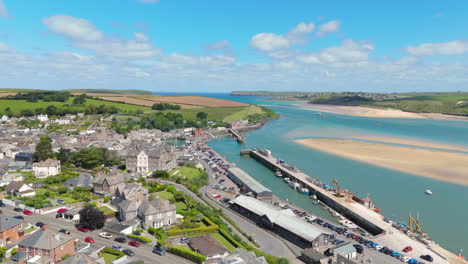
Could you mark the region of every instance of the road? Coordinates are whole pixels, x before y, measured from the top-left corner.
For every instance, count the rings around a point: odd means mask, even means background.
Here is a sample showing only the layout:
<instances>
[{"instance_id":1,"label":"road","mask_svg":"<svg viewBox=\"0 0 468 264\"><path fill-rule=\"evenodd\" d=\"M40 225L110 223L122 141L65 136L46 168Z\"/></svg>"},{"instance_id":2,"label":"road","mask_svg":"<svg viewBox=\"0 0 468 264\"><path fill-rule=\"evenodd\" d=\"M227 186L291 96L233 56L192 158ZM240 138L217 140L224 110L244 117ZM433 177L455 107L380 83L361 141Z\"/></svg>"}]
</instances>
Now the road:
<instances>
[{"instance_id":1,"label":"road","mask_svg":"<svg viewBox=\"0 0 468 264\"><path fill-rule=\"evenodd\" d=\"M83 241L85 237L91 236L95 241L96 245L104 247L111 247L115 244L119 244L112 239L107 239L99 237L98 234L104 231L98 230L91 232L86 232L86 233L78 231L74 226L74 224L64 219L56 219L54 213L45 215L35 214L28 216L21 213L15 212L11 206L4 206L2 209L4 215L9 216L22 215L25 219L25 221L35 225L36 222L42 222L48 225L48 229L58 232L62 228L69 230L73 238ZM138 259L143 261L146 263L159 263L163 264L168 263L175 263L188 264L192 262L174 255L166 253L163 257L152 253L152 245L143 245L138 248L132 247L128 245L120 244L122 246L131 249L136 255L130 259Z\"/></svg>"}]
</instances>

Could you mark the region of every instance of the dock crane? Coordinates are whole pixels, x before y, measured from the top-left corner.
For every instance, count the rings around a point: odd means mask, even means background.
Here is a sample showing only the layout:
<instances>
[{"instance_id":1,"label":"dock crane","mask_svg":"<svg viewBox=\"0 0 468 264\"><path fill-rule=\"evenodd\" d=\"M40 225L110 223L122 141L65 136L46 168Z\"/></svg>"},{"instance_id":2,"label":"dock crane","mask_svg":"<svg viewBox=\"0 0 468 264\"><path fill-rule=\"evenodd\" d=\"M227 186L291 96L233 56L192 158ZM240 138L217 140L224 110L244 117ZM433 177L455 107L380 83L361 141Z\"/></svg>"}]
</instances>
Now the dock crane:
<instances>
[{"instance_id":1,"label":"dock crane","mask_svg":"<svg viewBox=\"0 0 468 264\"><path fill-rule=\"evenodd\" d=\"M423 232L421 227L419 223L419 213L416 219L412 217L411 212L408 221L408 230L414 230L413 227L413 223L418 234L422 235L424 237L428 236L427 235L427 234Z\"/></svg>"},{"instance_id":2,"label":"dock crane","mask_svg":"<svg viewBox=\"0 0 468 264\"><path fill-rule=\"evenodd\" d=\"M331 186L332 188L334 184L335 186L336 184L336 195L339 197L344 197L346 196L346 192L341 189L339 183L337 179L333 179Z\"/></svg>"}]
</instances>

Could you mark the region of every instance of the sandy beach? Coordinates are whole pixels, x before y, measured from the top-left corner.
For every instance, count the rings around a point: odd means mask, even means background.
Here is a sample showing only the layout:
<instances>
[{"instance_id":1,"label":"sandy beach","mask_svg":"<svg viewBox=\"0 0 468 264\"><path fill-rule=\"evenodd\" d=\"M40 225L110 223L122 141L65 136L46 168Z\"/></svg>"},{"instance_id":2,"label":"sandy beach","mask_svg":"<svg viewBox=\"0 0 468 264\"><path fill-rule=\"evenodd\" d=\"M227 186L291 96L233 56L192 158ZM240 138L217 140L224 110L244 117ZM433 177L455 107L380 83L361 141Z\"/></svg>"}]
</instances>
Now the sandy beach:
<instances>
[{"instance_id":1,"label":"sandy beach","mask_svg":"<svg viewBox=\"0 0 468 264\"><path fill-rule=\"evenodd\" d=\"M340 106L332 105L310 104L305 104L300 107L301 109L318 111L322 112L354 116L369 117L394 118L407 118L430 119L450 120L461 121L468 121L468 117L447 115L443 114L433 113L418 113L406 112L401 110L395 109L382 109L365 107L357 106Z\"/></svg>"},{"instance_id":2,"label":"sandy beach","mask_svg":"<svg viewBox=\"0 0 468 264\"><path fill-rule=\"evenodd\" d=\"M435 150L431 150L397 146L343 139L302 139L295 142L311 148L346 158L408 173L463 185L468 185L468 154L450 152Z\"/></svg>"}]
</instances>

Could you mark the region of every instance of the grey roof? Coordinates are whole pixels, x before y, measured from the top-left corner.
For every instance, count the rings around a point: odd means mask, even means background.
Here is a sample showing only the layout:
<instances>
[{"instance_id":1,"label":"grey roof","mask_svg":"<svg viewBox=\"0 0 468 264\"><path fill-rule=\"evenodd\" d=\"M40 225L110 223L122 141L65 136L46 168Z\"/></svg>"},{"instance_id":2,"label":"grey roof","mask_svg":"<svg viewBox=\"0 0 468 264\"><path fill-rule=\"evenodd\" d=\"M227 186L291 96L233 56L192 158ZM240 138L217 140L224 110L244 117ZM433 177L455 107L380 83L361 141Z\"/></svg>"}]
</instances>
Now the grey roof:
<instances>
[{"instance_id":1,"label":"grey roof","mask_svg":"<svg viewBox=\"0 0 468 264\"><path fill-rule=\"evenodd\" d=\"M174 148L171 146L167 144L163 143L159 143L157 144L148 146L147 144L142 144L131 149L127 151L127 156L135 156L139 155L142 151L147 155L150 157L157 158L161 157L161 155L165 152L173 152Z\"/></svg>"},{"instance_id":2,"label":"grey roof","mask_svg":"<svg viewBox=\"0 0 468 264\"><path fill-rule=\"evenodd\" d=\"M72 256L61 262L59 263L64 264L99 264L103 262L99 262L87 255L83 253L77 253Z\"/></svg>"},{"instance_id":3,"label":"grey roof","mask_svg":"<svg viewBox=\"0 0 468 264\"><path fill-rule=\"evenodd\" d=\"M306 248L308 249L304 249L301 253L311 259L317 261L319 261L323 259L328 258L326 256L316 250L312 248Z\"/></svg>"},{"instance_id":4,"label":"grey roof","mask_svg":"<svg viewBox=\"0 0 468 264\"><path fill-rule=\"evenodd\" d=\"M210 256L222 254L223 254L229 251L228 250L209 234L205 234L205 235L190 238L189 246L194 250L198 251L202 254L208 257Z\"/></svg>"},{"instance_id":5,"label":"grey roof","mask_svg":"<svg viewBox=\"0 0 468 264\"><path fill-rule=\"evenodd\" d=\"M323 234L331 234L328 230L315 226L304 221L297 217L291 210L287 209L283 210L279 210L269 204L263 202L251 197L245 196L238 196L233 202L238 205L260 216L266 216L270 222L285 229L294 234L308 241L314 241L318 237Z\"/></svg>"},{"instance_id":6,"label":"grey roof","mask_svg":"<svg viewBox=\"0 0 468 264\"><path fill-rule=\"evenodd\" d=\"M261 184L244 171L239 168L235 167L228 168L228 172L233 175L238 179L241 181L255 192L257 193L268 192L272 193L272 191Z\"/></svg>"},{"instance_id":7,"label":"grey roof","mask_svg":"<svg viewBox=\"0 0 468 264\"><path fill-rule=\"evenodd\" d=\"M110 232L119 233L124 230L130 227L129 225L122 224L118 222L114 221L110 221L112 222L107 222L105 227L104 229Z\"/></svg>"},{"instance_id":8,"label":"grey roof","mask_svg":"<svg viewBox=\"0 0 468 264\"><path fill-rule=\"evenodd\" d=\"M340 245L332 249L335 254L343 254L345 255L350 254L357 251L355 247L351 244L353 243L347 243L349 244Z\"/></svg>"},{"instance_id":9,"label":"grey roof","mask_svg":"<svg viewBox=\"0 0 468 264\"><path fill-rule=\"evenodd\" d=\"M149 202L147 201L143 201L140 206L139 210L145 215L156 214L156 213L165 212L169 211L176 210L176 207L169 202L169 201L161 199L157 196L155 199Z\"/></svg>"},{"instance_id":10,"label":"grey roof","mask_svg":"<svg viewBox=\"0 0 468 264\"><path fill-rule=\"evenodd\" d=\"M5 192L10 193L10 192L19 190L24 184L23 182L19 181L11 181L5 188Z\"/></svg>"},{"instance_id":11,"label":"grey roof","mask_svg":"<svg viewBox=\"0 0 468 264\"><path fill-rule=\"evenodd\" d=\"M83 174L85 175L79 175L79 177L74 177L69 179L65 181L65 185L76 187L92 187L93 179L94 178L90 175Z\"/></svg>"},{"instance_id":12,"label":"grey roof","mask_svg":"<svg viewBox=\"0 0 468 264\"><path fill-rule=\"evenodd\" d=\"M267 263L266 259L262 256L261 257L257 257L253 251L249 252L241 248L236 248L230 255L224 258L221 262L221 264L267 264Z\"/></svg>"},{"instance_id":13,"label":"grey roof","mask_svg":"<svg viewBox=\"0 0 468 264\"><path fill-rule=\"evenodd\" d=\"M125 181L125 177L123 175L119 174L120 175L109 176L111 175L101 175L96 179L95 183L100 184L101 184L105 181L107 181L110 186L116 185Z\"/></svg>"},{"instance_id":14,"label":"grey roof","mask_svg":"<svg viewBox=\"0 0 468 264\"><path fill-rule=\"evenodd\" d=\"M0 216L0 232L3 232L7 230L24 222L24 220L19 219L11 217L5 216Z\"/></svg>"},{"instance_id":15,"label":"grey roof","mask_svg":"<svg viewBox=\"0 0 468 264\"><path fill-rule=\"evenodd\" d=\"M131 201L127 200L123 200L119 205L120 209L124 212L136 211L138 210L138 206L136 202Z\"/></svg>"},{"instance_id":16,"label":"grey roof","mask_svg":"<svg viewBox=\"0 0 468 264\"><path fill-rule=\"evenodd\" d=\"M70 235L59 233L54 233L49 230L44 230L42 229L37 231L19 243L19 245L27 247L39 248L40 249L51 250L60 246L73 239Z\"/></svg>"}]
</instances>

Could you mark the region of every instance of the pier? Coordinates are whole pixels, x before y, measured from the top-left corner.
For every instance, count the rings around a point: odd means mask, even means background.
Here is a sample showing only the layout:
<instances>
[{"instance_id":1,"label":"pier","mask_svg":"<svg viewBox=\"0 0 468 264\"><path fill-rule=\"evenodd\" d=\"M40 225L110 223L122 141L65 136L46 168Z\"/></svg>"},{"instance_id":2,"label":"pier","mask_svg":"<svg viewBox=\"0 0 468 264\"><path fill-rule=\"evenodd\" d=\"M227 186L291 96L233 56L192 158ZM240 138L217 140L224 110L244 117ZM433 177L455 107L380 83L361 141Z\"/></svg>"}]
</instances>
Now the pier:
<instances>
[{"instance_id":1,"label":"pier","mask_svg":"<svg viewBox=\"0 0 468 264\"><path fill-rule=\"evenodd\" d=\"M239 143L243 143L245 142L245 138L236 130L232 128L229 128L228 131Z\"/></svg>"},{"instance_id":2,"label":"pier","mask_svg":"<svg viewBox=\"0 0 468 264\"><path fill-rule=\"evenodd\" d=\"M316 180L310 176L292 167L286 167L277 162L278 160L267 150L258 150L254 149L249 152L251 157L272 170L273 172L280 171L284 178L288 177L292 181L300 184L302 188L307 188L310 195L314 195L323 203L348 219L352 221L368 232L373 235L378 235L383 233L390 229L391 225L383 221L383 216L360 203L359 203L349 196L339 197L321 187L314 183Z\"/></svg>"}]
</instances>

